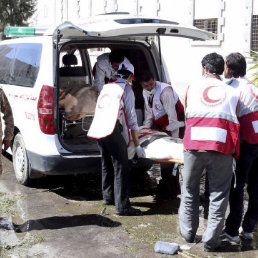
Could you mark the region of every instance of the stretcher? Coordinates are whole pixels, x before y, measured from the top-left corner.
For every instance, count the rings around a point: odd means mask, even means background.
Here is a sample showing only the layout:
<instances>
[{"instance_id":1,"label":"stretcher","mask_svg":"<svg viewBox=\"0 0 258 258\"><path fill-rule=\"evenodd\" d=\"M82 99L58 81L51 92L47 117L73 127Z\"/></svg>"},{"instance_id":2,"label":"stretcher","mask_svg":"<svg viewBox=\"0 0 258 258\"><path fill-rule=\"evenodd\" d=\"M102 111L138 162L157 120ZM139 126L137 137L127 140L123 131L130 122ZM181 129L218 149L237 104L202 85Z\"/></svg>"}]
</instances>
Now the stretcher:
<instances>
[{"instance_id":1,"label":"stretcher","mask_svg":"<svg viewBox=\"0 0 258 258\"><path fill-rule=\"evenodd\" d=\"M90 85L80 84L75 83L70 85L68 81L63 81L60 84L59 100L59 104L60 114L62 118L61 133L61 138L64 138L69 129L70 128L79 125L82 132L88 132L88 129L94 115L95 108L97 100L98 94L95 88Z\"/></svg>"},{"instance_id":2,"label":"stretcher","mask_svg":"<svg viewBox=\"0 0 258 258\"><path fill-rule=\"evenodd\" d=\"M145 149L146 158L153 160L157 162L163 162L178 163L183 164L183 143L182 139L176 138L170 136L164 132L162 132L142 127L139 130L139 137L140 145ZM135 147L133 142L131 141L128 147L128 156L130 160L135 156Z\"/></svg>"},{"instance_id":3,"label":"stretcher","mask_svg":"<svg viewBox=\"0 0 258 258\"><path fill-rule=\"evenodd\" d=\"M65 118L70 121L73 121L81 119L86 116L90 115L94 115L95 108L97 100L98 94L97 90L93 87L89 85L61 85L60 89L59 100L59 108L64 110L65 114Z\"/></svg>"}]
</instances>

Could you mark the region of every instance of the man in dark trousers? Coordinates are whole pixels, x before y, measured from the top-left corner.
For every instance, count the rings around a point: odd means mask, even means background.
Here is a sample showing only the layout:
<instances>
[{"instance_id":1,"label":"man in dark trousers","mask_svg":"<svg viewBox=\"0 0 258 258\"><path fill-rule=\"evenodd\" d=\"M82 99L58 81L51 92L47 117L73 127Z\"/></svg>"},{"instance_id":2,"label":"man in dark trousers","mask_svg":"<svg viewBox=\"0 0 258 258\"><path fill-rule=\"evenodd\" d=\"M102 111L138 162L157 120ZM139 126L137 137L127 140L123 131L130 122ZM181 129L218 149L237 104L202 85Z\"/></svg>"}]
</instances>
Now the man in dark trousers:
<instances>
[{"instance_id":1,"label":"man in dark trousers","mask_svg":"<svg viewBox=\"0 0 258 258\"><path fill-rule=\"evenodd\" d=\"M237 116L237 110L240 97L240 94L223 82L220 77L224 70L224 61L222 56L216 53L212 53L205 56L202 60L202 70L203 78L188 87L186 98L186 128L184 138L184 158L183 185L181 202L179 212L179 222L180 232L183 238L188 242L194 242L195 237L199 224L199 200L200 180L203 170L207 170L207 174L209 186L209 213L207 227L202 237L202 241L204 244L204 251L209 252L215 251L220 245L220 237L224 224L225 213L227 208L233 170L233 153L236 157L239 152L239 132L240 128Z\"/></svg>"},{"instance_id":2,"label":"man in dark trousers","mask_svg":"<svg viewBox=\"0 0 258 258\"><path fill-rule=\"evenodd\" d=\"M138 157L144 157L145 155L143 148L139 144L137 119L134 106L134 95L131 88L131 84L134 72L134 68L131 63L123 62L120 70L118 72L119 77L115 82L104 85L101 91L97 101L94 119L88 132L88 136L97 139L102 158L102 188L104 204L111 205L115 202L116 210L116 214L121 216L128 215L139 215L142 211L131 207L129 199L129 170L127 146L129 143L131 136L135 146ZM129 132L131 129L131 134L122 135L121 120L125 115L129 128L125 128L124 132Z\"/></svg>"},{"instance_id":3,"label":"man in dark trousers","mask_svg":"<svg viewBox=\"0 0 258 258\"><path fill-rule=\"evenodd\" d=\"M241 137L240 156L236 163L235 180L232 180L229 203L230 205L230 212L226 220L223 236L233 242L240 243L239 230L242 223L241 236L246 239L251 240L253 239L253 231L258 219L258 89L254 84L245 77L246 73L246 61L243 55L239 53L232 53L226 57L225 71L224 72L226 78L231 78L228 83L233 88L241 93L239 112L239 116ZM247 190L249 198L248 207L242 222L243 210L244 187L247 182Z\"/></svg>"},{"instance_id":4,"label":"man in dark trousers","mask_svg":"<svg viewBox=\"0 0 258 258\"><path fill-rule=\"evenodd\" d=\"M163 131L174 137L179 137L179 129L184 127L184 109L182 104L177 94L171 85L155 80L153 74L149 71L143 71L140 75L138 79L143 89L144 107L144 119L143 126L147 128L153 128L157 130ZM174 199L180 191L179 181L177 176L172 174L174 166L174 163L160 163L161 171L161 181L158 190L158 194L164 199Z\"/></svg>"}]
</instances>

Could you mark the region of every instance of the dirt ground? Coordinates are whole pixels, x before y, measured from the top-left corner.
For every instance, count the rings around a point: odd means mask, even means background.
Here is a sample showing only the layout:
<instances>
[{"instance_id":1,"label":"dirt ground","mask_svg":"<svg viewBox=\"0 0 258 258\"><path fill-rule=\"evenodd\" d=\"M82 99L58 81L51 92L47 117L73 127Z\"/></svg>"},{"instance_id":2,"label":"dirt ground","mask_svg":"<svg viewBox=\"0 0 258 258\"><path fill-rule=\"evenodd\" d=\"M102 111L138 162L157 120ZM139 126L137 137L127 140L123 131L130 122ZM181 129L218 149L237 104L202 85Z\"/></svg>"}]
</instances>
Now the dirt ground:
<instances>
[{"instance_id":1,"label":"dirt ground","mask_svg":"<svg viewBox=\"0 0 258 258\"><path fill-rule=\"evenodd\" d=\"M102 204L100 171L89 175L58 177L48 177L35 181L31 187L22 186L16 183L11 161L3 156L4 172L0 181L0 225L1 257L79 257L170 257L170 256L154 253L154 244L159 240L177 243L181 245L188 245L191 249L183 252L184 257L258 257L258 232L255 233L255 239L251 242L242 241L240 245L235 245L228 243L223 247L221 252L213 253L203 253L203 243L189 245L180 237L178 229L178 211L180 198L168 201L155 199L155 191L158 179L158 172L148 171L141 169L134 169L131 174L131 202L134 207L140 208L143 214L139 216L127 217L120 217L115 214L114 206L106 206ZM201 236L204 231L207 220L207 202L203 202L200 208L200 226L197 234ZM174 257L183 257L178 254Z\"/></svg>"}]
</instances>

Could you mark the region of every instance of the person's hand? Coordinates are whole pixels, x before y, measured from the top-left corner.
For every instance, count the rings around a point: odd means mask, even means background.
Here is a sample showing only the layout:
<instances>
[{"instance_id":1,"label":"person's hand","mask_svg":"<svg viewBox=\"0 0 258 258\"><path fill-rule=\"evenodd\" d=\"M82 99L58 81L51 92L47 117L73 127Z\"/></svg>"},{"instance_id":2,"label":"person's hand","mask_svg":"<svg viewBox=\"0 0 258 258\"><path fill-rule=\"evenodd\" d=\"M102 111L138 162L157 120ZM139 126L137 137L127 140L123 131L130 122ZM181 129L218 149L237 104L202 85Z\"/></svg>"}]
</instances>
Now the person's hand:
<instances>
[{"instance_id":1,"label":"person's hand","mask_svg":"<svg viewBox=\"0 0 258 258\"><path fill-rule=\"evenodd\" d=\"M3 144L4 148L3 147L2 152L5 152L11 145L11 141L9 140L3 140Z\"/></svg>"},{"instance_id":2,"label":"person's hand","mask_svg":"<svg viewBox=\"0 0 258 258\"><path fill-rule=\"evenodd\" d=\"M145 158L146 156L144 149L143 149L140 145L136 147L136 151L138 158Z\"/></svg>"}]
</instances>

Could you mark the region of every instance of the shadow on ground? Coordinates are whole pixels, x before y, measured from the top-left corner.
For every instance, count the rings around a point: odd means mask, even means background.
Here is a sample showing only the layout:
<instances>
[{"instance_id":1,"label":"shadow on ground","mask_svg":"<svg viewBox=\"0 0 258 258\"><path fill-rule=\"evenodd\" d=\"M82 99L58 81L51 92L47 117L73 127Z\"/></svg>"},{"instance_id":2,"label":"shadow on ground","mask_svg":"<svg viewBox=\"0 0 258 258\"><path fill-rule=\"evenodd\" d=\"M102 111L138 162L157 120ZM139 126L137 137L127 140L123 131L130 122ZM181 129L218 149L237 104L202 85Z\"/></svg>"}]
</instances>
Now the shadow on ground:
<instances>
[{"instance_id":1,"label":"shadow on ground","mask_svg":"<svg viewBox=\"0 0 258 258\"><path fill-rule=\"evenodd\" d=\"M117 227L121 225L121 223L112 220L106 217L100 215L94 214L84 214L86 215L63 216L56 216L50 217L34 220L29 220L24 223L20 225L13 223L13 224L9 222L2 219L1 218L0 229L13 230L18 233L28 232L35 230L44 230L48 229L52 230L65 228L82 226L91 225L95 225L103 227Z\"/></svg>"},{"instance_id":2,"label":"shadow on ground","mask_svg":"<svg viewBox=\"0 0 258 258\"><path fill-rule=\"evenodd\" d=\"M95 171L97 172L87 174L66 176L48 176L41 178L33 180L30 186L31 188L40 189L53 192L61 196L71 200L85 200L87 201L102 200L101 179L101 171ZM155 189L157 185L154 179L151 180L147 172L147 167L133 167L130 176L130 197L137 197L141 196L152 195L155 193Z\"/></svg>"}]
</instances>

